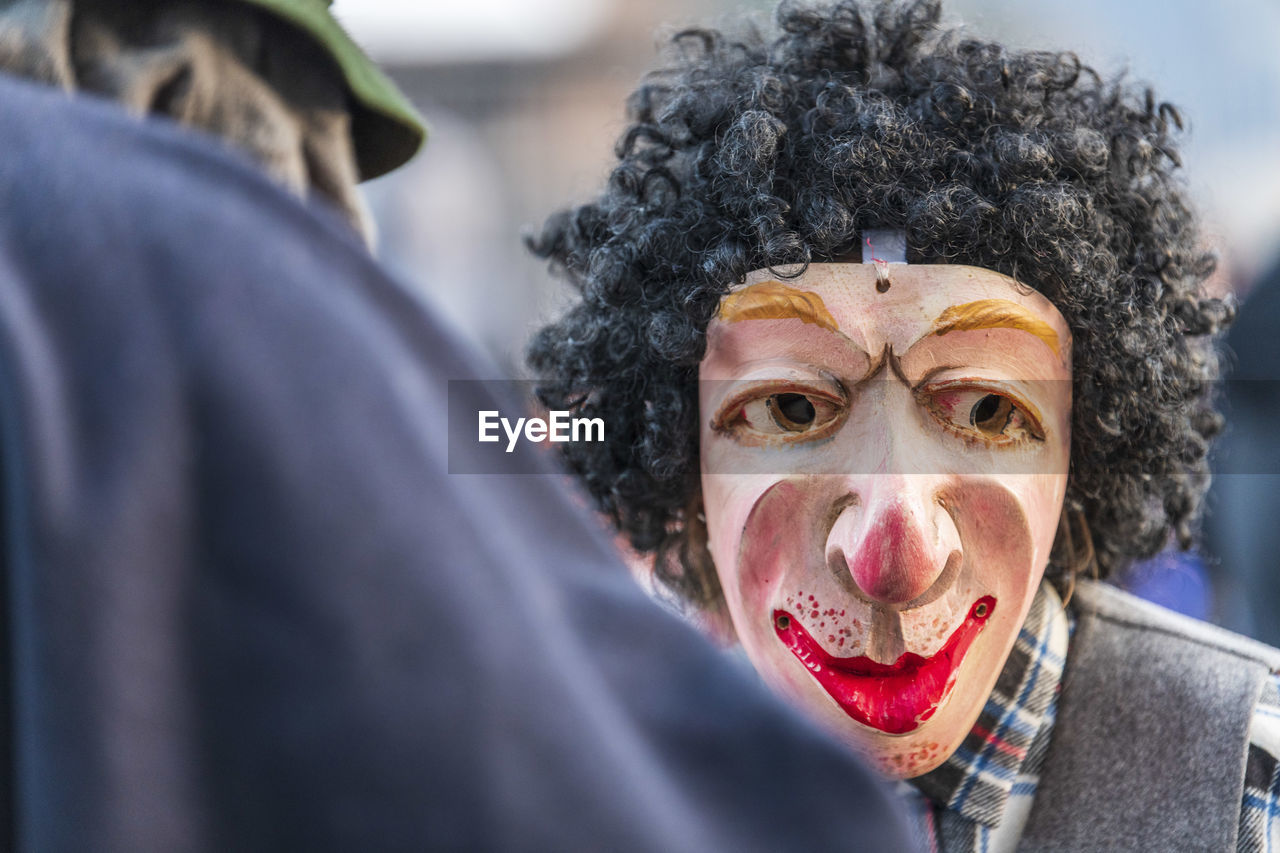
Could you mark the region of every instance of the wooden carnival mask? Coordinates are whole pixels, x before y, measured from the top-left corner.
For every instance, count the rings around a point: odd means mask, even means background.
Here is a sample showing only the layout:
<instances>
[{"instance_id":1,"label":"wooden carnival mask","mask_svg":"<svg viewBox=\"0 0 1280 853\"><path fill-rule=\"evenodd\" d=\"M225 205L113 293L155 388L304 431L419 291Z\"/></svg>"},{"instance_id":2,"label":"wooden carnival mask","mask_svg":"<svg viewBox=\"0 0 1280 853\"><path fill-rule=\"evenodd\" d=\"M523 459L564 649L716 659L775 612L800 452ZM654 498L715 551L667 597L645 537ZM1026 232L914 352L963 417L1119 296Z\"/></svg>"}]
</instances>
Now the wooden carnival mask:
<instances>
[{"instance_id":1,"label":"wooden carnival mask","mask_svg":"<svg viewBox=\"0 0 1280 853\"><path fill-rule=\"evenodd\" d=\"M721 582L734 632L763 678L892 775L908 778L934 769L956 749L974 724L1012 648L1048 562L1066 490L1071 416L1071 336L1064 319L1047 298L1005 275L972 266L886 263L904 257L901 236L871 231L863 263L812 264L798 279L760 270L724 299L708 330L708 348L700 369L700 446L708 547Z\"/></svg>"}]
</instances>

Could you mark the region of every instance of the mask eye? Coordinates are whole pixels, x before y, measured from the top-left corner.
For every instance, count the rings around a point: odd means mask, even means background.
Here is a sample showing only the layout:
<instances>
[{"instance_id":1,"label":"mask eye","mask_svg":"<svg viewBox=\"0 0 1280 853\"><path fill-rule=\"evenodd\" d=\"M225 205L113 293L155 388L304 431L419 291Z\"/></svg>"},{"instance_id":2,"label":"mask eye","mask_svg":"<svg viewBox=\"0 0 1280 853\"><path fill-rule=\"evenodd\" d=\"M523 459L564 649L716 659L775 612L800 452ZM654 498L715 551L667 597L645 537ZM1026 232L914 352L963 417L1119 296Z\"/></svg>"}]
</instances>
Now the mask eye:
<instances>
[{"instance_id":1,"label":"mask eye","mask_svg":"<svg viewBox=\"0 0 1280 853\"><path fill-rule=\"evenodd\" d=\"M1018 429L1023 421L1020 410L1006 397L995 394L987 394L977 401L971 409L969 418L971 426L989 437L1002 435L1011 428Z\"/></svg>"},{"instance_id":2,"label":"mask eye","mask_svg":"<svg viewBox=\"0 0 1280 853\"><path fill-rule=\"evenodd\" d=\"M1003 444L1027 441L1044 441L1044 433L1030 406L1021 403L1010 393L989 388L953 386L932 389L925 395L925 403L930 412L948 429L995 444Z\"/></svg>"},{"instance_id":3,"label":"mask eye","mask_svg":"<svg viewBox=\"0 0 1280 853\"><path fill-rule=\"evenodd\" d=\"M770 395L764 400L767 411L774 424L784 430L792 432L802 432L812 427L818 419L818 409L810 399L802 394L785 393Z\"/></svg>"},{"instance_id":4,"label":"mask eye","mask_svg":"<svg viewBox=\"0 0 1280 853\"><path fill-rule=\"evenodd\" d=\"M808 390L784 390L772 391L765 389L743 394L722 408L713 426L748 442L769 443L813 440L827 435L838 426L846 409L845 401L834 399L826 394Z\"/></svg>"}]
</instances>

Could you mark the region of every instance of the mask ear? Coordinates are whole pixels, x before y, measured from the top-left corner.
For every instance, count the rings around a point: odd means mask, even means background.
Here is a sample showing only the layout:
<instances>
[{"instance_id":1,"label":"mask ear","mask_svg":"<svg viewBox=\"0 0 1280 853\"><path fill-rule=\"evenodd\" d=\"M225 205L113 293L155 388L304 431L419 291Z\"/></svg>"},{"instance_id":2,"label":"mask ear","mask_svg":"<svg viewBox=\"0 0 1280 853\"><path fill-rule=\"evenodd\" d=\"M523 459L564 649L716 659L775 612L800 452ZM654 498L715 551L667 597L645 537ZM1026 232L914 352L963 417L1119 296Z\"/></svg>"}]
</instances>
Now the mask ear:
<instances>
[{"instance_id":1,"label":"mask ear","mask_svg":"<svg viewBox=\"0 0 1280 853\"><path fill-rule=\"evenodd\" d=\"M1099 568L1090 530L1082 508L1065 503L1060 516L1057 534L1051 551L1050 568L1057 576L1061 588L1064 607L1069 602L1074 590L1077 578L1084 574L1095 579L1099 579Z\"/></svg>"},{"instance_id":2,"label":"mask ear","mask_svg":"<svg viewBox=\"0 0 1280 853\"><path fill-rule=\"evenodd\" d=\"M738 640L721 588L717 571L707 545L708 537L701 493L692 497L684 512L679 538L673 548L660 550L654 560L655 575L682 598L691 620L718 645L727 647L737 644Z\"/></svg>"}]
</instances>

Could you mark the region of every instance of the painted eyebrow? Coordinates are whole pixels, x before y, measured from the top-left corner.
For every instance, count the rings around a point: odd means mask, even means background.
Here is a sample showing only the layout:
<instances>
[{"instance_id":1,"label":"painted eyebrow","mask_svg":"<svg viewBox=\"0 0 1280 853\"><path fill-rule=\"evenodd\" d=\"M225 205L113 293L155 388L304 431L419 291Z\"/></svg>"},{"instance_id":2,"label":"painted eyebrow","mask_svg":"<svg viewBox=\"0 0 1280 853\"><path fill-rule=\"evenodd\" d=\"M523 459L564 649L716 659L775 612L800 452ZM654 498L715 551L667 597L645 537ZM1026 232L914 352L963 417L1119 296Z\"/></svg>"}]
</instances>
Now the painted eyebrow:
<instances>
[{"instance_id":1,"label":"painted eyebrow","mask_svg":"<svg viewBox=\"0 0 1280 853\"><path fill-rule=\"evenodd\" d=\"M1009 328L1024 331L1041 339L1055 354L1060 356L1060 341L1057 333L1049 324L1018 303L1007 300L987 299L949 307L934 321L933 334L940 336L952 331L965 331L996 328Z\"/></svg>"},{"instance_id":2,"label":"painted eyebrow","mask_svg":"<svg viewBox=\"0 0 1280 853\"><path fill-rule=\"evenodd\" d=\"M796 319L839 334L838 325L818 293L796 289L776 280L768 280L727 295L723 300L717 315L721 321L729 323L751 320L769 320Z\"/></svg>"}]
</instances>

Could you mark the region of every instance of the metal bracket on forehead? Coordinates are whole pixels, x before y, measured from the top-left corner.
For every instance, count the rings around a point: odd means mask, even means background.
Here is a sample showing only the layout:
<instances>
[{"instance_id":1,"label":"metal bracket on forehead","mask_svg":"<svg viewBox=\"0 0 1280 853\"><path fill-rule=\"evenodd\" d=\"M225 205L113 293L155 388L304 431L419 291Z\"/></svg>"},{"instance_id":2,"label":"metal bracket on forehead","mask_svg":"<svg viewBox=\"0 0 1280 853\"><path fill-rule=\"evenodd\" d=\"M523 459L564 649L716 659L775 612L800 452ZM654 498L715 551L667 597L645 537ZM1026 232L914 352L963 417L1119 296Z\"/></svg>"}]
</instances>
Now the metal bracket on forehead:
<instances>
[{"instance_id":1,"label":"metal bracket on forehead","mask_svg":"<svg viewBox=\"0 0 1280 853\"><path fill-rule=\"evenodd\" d=\"M876 265L876 290L880 293L887 292L891 285L889 270L889 264L906 264L906 232L886 229L868 229L862 233L862 262Z\"/></svg>"}]
</instances>

